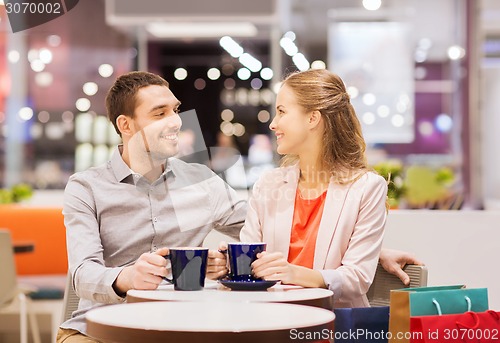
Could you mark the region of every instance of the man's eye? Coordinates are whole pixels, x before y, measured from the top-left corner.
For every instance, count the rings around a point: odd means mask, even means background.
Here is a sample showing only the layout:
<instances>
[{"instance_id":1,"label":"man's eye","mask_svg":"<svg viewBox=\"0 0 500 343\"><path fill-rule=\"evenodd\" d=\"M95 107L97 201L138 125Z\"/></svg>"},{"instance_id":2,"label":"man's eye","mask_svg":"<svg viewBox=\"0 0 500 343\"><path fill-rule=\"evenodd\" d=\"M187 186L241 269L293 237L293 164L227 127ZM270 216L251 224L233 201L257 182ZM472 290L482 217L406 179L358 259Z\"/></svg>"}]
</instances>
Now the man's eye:
<instances>
[{"instance_id":1,"label":"man's eye","mask_svg":"<svg viewBox=\"0 0 500 343\"><path fill-rule=\"evenodd\" d=\"M156 114L156 116L163 116L164 114L164 112L163 112Z\"/></svg>"}]
</instances>

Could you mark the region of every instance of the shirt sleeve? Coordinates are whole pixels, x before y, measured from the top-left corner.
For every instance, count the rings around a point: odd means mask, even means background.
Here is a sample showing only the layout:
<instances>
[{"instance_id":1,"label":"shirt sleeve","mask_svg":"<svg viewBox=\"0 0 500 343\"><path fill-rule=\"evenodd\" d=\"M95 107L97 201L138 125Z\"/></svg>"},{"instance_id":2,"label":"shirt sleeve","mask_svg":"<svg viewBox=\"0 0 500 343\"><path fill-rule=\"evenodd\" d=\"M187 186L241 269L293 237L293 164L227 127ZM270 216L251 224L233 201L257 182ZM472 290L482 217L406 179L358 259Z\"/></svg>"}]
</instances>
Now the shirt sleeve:
<instances>
[{"instance_id":1,"label":"shirt sleeve","mask_svg":"<svg viewBox=\"0 0 500 343\"><path fill-rule=\"evenodd\" d=\"M387 214L386 204L387 192L387 185L385 181L382 177L377 176L374 178L369 178L365 186L365 190L362 196L358 215L353 232L346 251L343 257L341 266L335 269L320 270L325 283L334 293L334 298L337 299L341 298L346 301L363 296L367 293L370 286L373 281L382 245L384 230Z\"/></svg>"},{"instance_id":2,"label":"shirt sleeve","mask_svg":"<svg viewBox=\"0 0 500 343\"><path fill-rule=\"evenodd\" d=\"M263 237L262 230L261 219L263 215L261 207L262 202L259 201L261 184L260 179L254 184L252 191L248 204L247 212L246 217L245 224L241 231L240 236L240 241L245 242L261 242Z\"/></svg>"},{"instance_id":3,"label":"shirt sleeve","mask_svg":"<svg viewBox=\"0 0 500 343\"><path fill-rule=\"evenodd\" d=\"M209 191L214 217L214 228L218 231L236 240L239 240L240 231L244 223L247 207L246 201L240 198L234 189L229 186L225 181L215 174L213 174Z\"/></svg>"},{"instance_id":4,"label":"shirt sleeve","mask_svg":"<svg viewBox=\"0 0 500 343\"><path fill-rule=\"evenodd\" d=\"M103 255L103 247L101 242L100 233L95 204L90 184L77 174L70 178L65 190L63 211L66 233L69 268L73 278L73 285L76 293L80 298L89 299L95 302L111 304L123 302L124 298L117 295L112 286L123 267L105 267Z\"/></svg>"}]
</instances>

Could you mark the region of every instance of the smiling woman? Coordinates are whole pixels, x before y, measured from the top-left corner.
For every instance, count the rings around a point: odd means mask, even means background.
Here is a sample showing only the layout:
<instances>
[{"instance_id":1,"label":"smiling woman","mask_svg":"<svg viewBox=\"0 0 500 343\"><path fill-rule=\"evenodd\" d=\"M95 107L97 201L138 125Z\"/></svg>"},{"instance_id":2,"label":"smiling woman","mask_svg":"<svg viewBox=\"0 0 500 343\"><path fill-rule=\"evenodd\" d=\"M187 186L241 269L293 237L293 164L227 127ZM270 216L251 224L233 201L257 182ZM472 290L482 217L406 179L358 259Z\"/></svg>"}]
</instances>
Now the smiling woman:
<instances>
[{"instance_id":1,"label":"smiling woman","mask_svg":"<svg viewBox=\"0 0 500 343\"><path fill-rule=\"evenodd\" d=\"M256 182L250 199L246 221L240 235L241 241L261 241L267 243L267 250L259 254L257 260L252 263L254 276L267 280L278 280L285 284L293 284L305 287L327 288L333 291L337 307L357 307L370 306L365 295L372 282L380 253L386 217L387 183L381 176L368 170L365 155L365 144L361 131L361 127L342 80L337 75L325 70L311 70L292 74L284 80L276 100L277 113L269 127L277 136L277 152L286 156L282 167L266 173Z\"/></svg>"}]
</instances>

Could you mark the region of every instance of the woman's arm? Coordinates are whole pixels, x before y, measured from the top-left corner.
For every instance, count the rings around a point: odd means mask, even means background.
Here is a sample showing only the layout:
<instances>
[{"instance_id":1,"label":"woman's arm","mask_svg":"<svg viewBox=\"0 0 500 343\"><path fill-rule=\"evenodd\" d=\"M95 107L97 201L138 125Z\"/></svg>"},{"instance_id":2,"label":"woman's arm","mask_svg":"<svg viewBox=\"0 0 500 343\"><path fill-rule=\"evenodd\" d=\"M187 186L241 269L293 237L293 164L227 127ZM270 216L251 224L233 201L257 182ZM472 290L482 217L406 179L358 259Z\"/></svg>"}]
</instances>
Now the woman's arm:
<instances>
[{"instance_id":1,"label":"woman's arm","mask_svg":"<svg viewBox=\"0 0 500 343\"><path fill-rule=\"evenodd\" d=\"M365 295L373 281L381 249L385 224L387 215L386 205L387 189L386 181L380 176L373 174L369 174L365 186L362 188L353 189L350 191L363 191L355 225L348 245L341 262L341 266L335 269L321 270L325 283L334 293L335 298L353 299Z\"/></svg>"},{"instance_id":2,"label":"woman's arm","mask_svg":"<svg viewBox=\"0 0 500 343\"><path fill-rule=\"evenodd\" d=\"M319 271L304 267L290 264L280 251L271 253L263 252L257 255L258 259L252 263L253 271L255 276L267 280L278 280L285 284L292 284L304 287L319 288L327 288L322 275Z\"/></svg>"}]
</instances>

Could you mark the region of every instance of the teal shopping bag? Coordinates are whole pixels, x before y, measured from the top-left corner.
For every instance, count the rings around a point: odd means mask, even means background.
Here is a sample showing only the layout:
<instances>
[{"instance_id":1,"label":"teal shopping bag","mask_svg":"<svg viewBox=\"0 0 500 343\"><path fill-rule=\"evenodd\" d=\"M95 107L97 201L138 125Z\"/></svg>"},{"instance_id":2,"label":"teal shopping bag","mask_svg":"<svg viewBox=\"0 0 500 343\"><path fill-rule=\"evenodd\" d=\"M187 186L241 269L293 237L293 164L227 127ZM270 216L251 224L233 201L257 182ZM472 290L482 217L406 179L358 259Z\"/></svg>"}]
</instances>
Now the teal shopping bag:
<instances>
[{"instance_id":1,"label":"teal shopping bag","mask_svg":"<svg viewBox=\"0 0 500 343\"><path fill-rule=\"evenodd\" d=\"M423 287L391 290L390 301L390 311L389 330L391 334L390 342L409 342L410 324L410 317L415 316L437 315L440 311L443 314L455 314L464 313L468 311L481 312L488 310L488 297L486 288L475 288L469 289L462 285L453 285L451 286Z\"/></svg>"}]
</instances>

